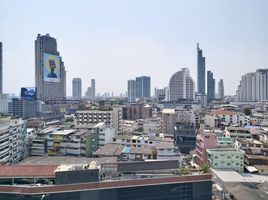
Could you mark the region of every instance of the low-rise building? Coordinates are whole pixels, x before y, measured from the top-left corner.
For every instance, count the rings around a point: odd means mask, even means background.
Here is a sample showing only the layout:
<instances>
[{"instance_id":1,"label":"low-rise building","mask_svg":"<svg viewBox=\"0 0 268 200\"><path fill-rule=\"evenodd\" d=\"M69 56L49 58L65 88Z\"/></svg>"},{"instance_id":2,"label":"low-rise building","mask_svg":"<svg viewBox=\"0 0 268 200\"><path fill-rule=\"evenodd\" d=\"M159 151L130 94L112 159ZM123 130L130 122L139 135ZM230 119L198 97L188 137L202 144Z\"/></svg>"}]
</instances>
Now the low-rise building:
<instances>
[{"instance_id":1,"label":"low-rise building","mask_svg":"<svg viewBox=\"0 0 268 200\"><path fill-rule=\"evenodd\" d=\"M233 169L239 172L243 172L244 170L244 157L245 153L243 150L232 148L210 148L206 150L207 152L208 163L211 168L218 169Z\"/></svg>"}]
</instances>

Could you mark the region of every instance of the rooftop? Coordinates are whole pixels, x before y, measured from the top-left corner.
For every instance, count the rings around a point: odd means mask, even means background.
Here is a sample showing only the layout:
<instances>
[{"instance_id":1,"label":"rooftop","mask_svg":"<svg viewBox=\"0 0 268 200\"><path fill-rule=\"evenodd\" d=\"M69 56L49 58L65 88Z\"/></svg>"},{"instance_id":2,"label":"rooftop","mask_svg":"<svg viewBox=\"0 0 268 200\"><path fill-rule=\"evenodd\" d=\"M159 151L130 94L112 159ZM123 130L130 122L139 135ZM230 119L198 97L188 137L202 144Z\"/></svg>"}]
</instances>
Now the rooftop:
<instances>
[{"instance_id":1,"label":"rooftop","mask_svg":"<svg viewBox=\"0 0 268 200\"><path fill-rule=\"evenodd\" d=\"M175 109L163 109L162 112L164 114L175 114Z\"/></svg>"},{"instance_id":2,"label":"rooftop","mask_svg":"<svg viewBox=\"0 0 268 200\"><path fill-rule=\"evenodd\" d=\"M248 173L239 173L231 169L215 169L211 168L211 172L220 179L224 182L233 182L233 183L238 182L242 182L259 183L268 182L268 176L252 174Z\"/></svg>"},{"instance_id":3,"label":"rooftop","mask_svg":"<svg viewBox=\"0 0 268 200\"><path fill-rule=\"evenodd\" d=\"M61 130L54 132L50 133L50 135L59 135L66 136L71 134L75 132L77 130L73 129L70 129L72 130Z\"/></svg>"}]
</instances>

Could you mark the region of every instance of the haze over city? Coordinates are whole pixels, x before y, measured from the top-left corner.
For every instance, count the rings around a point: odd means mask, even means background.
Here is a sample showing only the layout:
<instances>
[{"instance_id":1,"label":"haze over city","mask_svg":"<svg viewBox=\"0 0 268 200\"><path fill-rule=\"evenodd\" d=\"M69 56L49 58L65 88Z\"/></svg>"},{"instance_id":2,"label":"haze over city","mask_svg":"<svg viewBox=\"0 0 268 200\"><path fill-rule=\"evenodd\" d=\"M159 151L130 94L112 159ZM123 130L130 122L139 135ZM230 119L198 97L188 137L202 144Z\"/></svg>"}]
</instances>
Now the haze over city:
<instances>
[{"instance_id":1,"label":"haze over city","mask_svg":"<svg viewBox=\"0 0 268 200\"><path fill-rule=\"evenodd\" d=\"M184 67L188 67L193 78L197 83L196 72L197 59L196 54L196 45L198 41L203 50L203 54L206 58L206 69L213 71L216 81L224 79L225 94L235 94L241 76L249 72L253 72L258 68L266 68L268 61L267 53L268 49L268 2L264 0L254 1L244 0L234 1L230 0L222 1L125 1L46 1L41 3L33 0L25 1L15 1L1 0L0 25L0 40L3 44L3 62L4 92L19 94L20 86L34 86L35 65L34 58L34 41L38 33L43 34L49 33L53 37L57 39L58 49L66 66L67 74L67 96L71 96L72 88L71 84L74 77L82 77L83 96L92 78L96 79L96 93L113 92L117 94L127 92L127 80L137 76L146 75L151 77L151 88L161 88L166 87L172 74Z\"/></svg>"}]
</instances>

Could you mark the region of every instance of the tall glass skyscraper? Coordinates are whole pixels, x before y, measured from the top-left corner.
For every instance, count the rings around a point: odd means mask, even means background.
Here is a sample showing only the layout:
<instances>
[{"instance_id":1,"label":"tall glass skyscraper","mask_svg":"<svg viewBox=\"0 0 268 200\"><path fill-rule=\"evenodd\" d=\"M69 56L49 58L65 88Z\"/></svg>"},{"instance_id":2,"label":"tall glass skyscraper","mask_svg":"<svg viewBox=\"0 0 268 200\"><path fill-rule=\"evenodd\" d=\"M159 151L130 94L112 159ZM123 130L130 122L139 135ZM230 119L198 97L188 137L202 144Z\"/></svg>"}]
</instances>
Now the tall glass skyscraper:
<instances>
[{"instance_id":1,"label":"tall glass skyscraper","mask_svg":"<svg viewBox=\"0 0 268 200\"><path fill-rule=\"evenodd\" d=\"M139 98L150 98L151 96L151 82L150 84L151 80L150 77L144 76L140 76L142 77L136 77L136 97Z\"/></svg>"},{"instance_id":2,"label":"tall glass skyscraper","mask_svg":"<svg viewBox=\"0 0 268 200\"><path fill-rule=\"evenodd\" d=\"M134 80L128 80L128 102L133 103L131 102L135 102L136 96L136 81Z\"/></svg>"},{"instance_id":3,"label":"tall glass skyscraper","mask_svg":"<svg viewBox=\"0 0 268 200\"><path fill-rule=\"evenodd\" d=\"M35 84L37 88L37 98L44 101L51 100L62 100L66 98L66 73L65 69L64 64L57 49L57 42L55 38L49 36L49 34L43 35L38 34L37 38L35 41Z\"/></svg>"},{"instance_id":4,"label":"tall glass skyscraper","mask_svg":"<svg viewBox=\"0 0 268 200\"><path fill-rule=\"evenodd\" d=\"M213 73L211 71L207 71L207 101L209 102L214 99L215 99L215 79L213 77Z\"/></svg>"},{"instance_id":5,"label":"tall glass skyscraper","mask_svg":"<svg viewBox=\"0 0 268 200\"><path fill-rule=\"evenodd\" d=\"M197 90L198 94L199 94L205 95L205 71L206 73L205 66L205 57L203 57L202 52L202 51L199 47L199 43L197 43Z\"/></svg>"}]
</instances>

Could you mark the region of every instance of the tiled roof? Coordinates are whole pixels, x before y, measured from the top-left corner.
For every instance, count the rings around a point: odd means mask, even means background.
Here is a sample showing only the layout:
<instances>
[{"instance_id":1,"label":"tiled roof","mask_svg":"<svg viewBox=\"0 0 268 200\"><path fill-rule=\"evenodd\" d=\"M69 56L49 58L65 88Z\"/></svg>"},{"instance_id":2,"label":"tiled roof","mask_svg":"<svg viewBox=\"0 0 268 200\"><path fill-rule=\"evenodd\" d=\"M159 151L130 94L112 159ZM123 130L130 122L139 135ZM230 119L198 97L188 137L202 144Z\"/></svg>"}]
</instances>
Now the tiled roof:
<instances>
[{"instance_id":1,"label":"tiled roof","mask_svg":"<svg viewBox=\"0 0 268 200\"><path fill-rule=\"evenodd\" d=\"M216 115L235 115L236 113L231 111L220 109L219 109L212 111L211 114Z\"/></svg>"},{"instance_id":2,"label":"tiled roof","mask_svg":"<svg viewBox=\"0 0 268 200\"><path fill-rule=\"evenodd\" d=\"M0 177L54 177L54 171L57 169L58 165L0 165Z\"/></svg>"}]
</instances>

